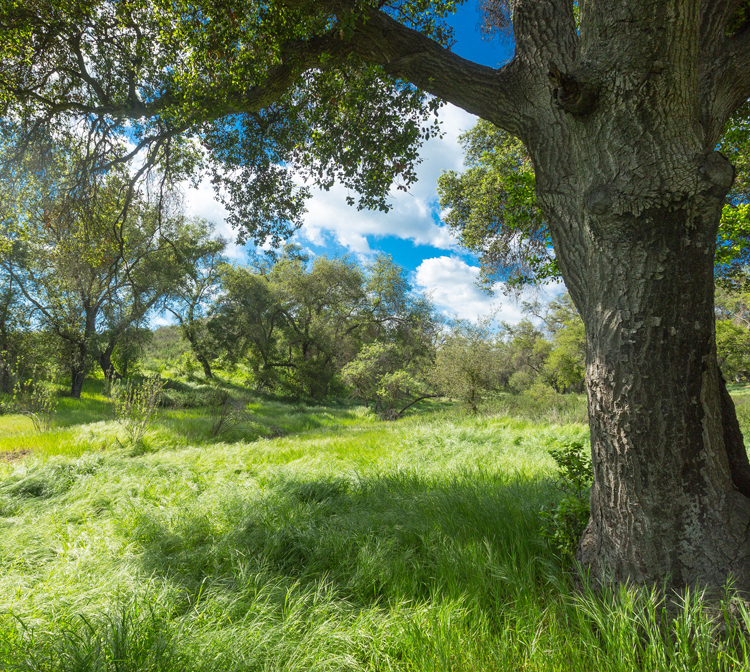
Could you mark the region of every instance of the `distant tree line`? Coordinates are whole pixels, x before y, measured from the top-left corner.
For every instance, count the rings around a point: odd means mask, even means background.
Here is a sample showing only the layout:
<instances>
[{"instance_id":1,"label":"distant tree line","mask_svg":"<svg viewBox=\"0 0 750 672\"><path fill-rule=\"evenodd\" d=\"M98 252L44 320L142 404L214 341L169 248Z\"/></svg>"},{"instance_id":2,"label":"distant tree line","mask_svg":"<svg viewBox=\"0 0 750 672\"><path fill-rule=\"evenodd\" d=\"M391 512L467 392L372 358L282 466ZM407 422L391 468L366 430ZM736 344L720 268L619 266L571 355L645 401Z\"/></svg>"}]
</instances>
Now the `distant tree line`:
<instances>
[{"instance_id":1,"label":"distant tree line","mask_svg":"<svg viewBox=\"0 0 750 672\"><path fill-rule=\"evenodd\" d=\"M585 372L585 336L582 322L568 294L547 303L524 303L526 318L517 324L496 324L491 315L476 323L440 316L427 296L414 290L403 270L384 254L363 266L348 258L310 257L299 246L288 245L274 256L255 255L244 265L230 263L226 255L227 241L216 236L209 221L185 218L178 195L152 180L142 178L137 189L128 169L115 167L99 178L82 179L71 171L75 149L38 147L27 153L17 171L0 185L0 391L10 393L15 381L42 370L47 378L67 379L72 397L80 397L85 377L98 368L109 379L127 376L137 368L144 346L152 338L151 317L165 313L178 327L195 363L210 380L217 366L225 370L243 366L256 390L314 399L351 393L387 417L396 417L418 400L439 395L460 399L474 412L488 392L520 392L541 385L558 393L583 392ZM723 274L717 296L717 349L724 376L735 381L750 380L750 295L736 267L732 274ZM531 203L526 216L518 204L529 194L528 174L508 169L512 205L532 228L538 226ZM458 219L464 210L460 197L467 189L448 173L442 184ZM481 126L468 135L478 154L497 142L480 134ZM510 143L500 158L517 167L519 147ZM554 259L542 262L554 270Z\"/></svg>"}]
</instances>

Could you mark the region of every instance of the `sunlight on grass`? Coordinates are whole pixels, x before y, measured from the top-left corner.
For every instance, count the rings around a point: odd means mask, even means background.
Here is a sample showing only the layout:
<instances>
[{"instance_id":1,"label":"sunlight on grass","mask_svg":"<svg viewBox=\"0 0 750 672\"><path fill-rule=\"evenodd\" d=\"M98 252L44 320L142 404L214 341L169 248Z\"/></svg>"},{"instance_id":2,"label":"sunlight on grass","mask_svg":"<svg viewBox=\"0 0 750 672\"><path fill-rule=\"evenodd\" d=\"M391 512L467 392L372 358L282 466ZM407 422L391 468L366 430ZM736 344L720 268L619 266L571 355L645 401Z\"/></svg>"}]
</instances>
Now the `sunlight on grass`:
<instances>
[{"instance_id":1,"label":"sunlight on grass","mask_svg":"<svg viewBox=\"0 0 750 672\"><path fill-rule=\"evenodd\" d=\"M566 441L587 441L588 428L581 423L551 424L494 413L471 417L441 402L397 422L381 422L362 407L311 407L256 399L248 404L251 419L234 433L212 438L205 408L164 409L137 451L126 443L103 398L92 394L77 407L64 403L62 427L41 435L20 428L18 416L0 416L0 452L29 447L33 453L0 465L0 668L46 671L91 670L337 670L561 670L748 670L747 612L728 595L725 612L710 612L694 594L680 612L666 611L659 594L633 589L601 594L576 590L571 572L540 535L540 508L558 498L549 449Z\"/></svg>"}]
</instances>

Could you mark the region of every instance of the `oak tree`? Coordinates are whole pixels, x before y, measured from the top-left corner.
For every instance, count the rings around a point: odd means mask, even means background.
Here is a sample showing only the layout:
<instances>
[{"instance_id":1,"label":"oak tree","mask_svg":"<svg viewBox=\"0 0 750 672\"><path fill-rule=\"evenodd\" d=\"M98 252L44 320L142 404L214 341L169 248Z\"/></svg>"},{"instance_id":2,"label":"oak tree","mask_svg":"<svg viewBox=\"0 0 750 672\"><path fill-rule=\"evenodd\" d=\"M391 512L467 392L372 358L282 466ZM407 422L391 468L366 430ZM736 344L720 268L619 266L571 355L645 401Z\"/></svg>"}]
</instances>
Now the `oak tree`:
<instances>
[{"instance_id":1,"label":"oak tree","mask_svg":"<svg viewBox=\"0 0 750 672\"><path fill-rule=\"evenodd\" d=\"M176 236L170 241L175 263L180 269L173 283L164 297L163 308L175 318L195 357L201 365L207 379L213 378L211 362L216 353L214 340L208 330L209 309L220 291L221 282L227 268L227 259L224 255L228 241L213 234L213 226L207 220L193 219L185 222Z\"/></svg>"},{"instance_id":2,"label":"oak tree","mask_svg":"<svg viewBox=\"0 0 750 672\"><path fill-rule=\"evenodd\" d=\"M102 170L138 150L172 176L202 164L214 173L241 233L261 240L284 237L303 215L304 187L294 173L328 187L336 179L360 194L359 206L387 208L386 191L393 182L406 189L413 179L418 143L435 131L428 122L438 100L450 101L522 140L535 172L535 199L549 230L558 266L586 328L586 371L594 474L590 518L577 557L601 580L722 585L731 574L737 587L750 590L750 468L731 401L718 369L714 330L713 273L717 228L735 170L716 148L728 119L750 96L750 15L747 0L579 0L518 0L487 2L487 18L496 26L511 20L516 50L510 63L495 69L471 62L450 51L450 33L443 19L458 4L452 0L197 0L87 0L4 0L0 6L0 93L6 118L17 120L28 133L77 127L94 137L100 150L85 158L88 169ZM112 140L126 131L135 148ZM190 142L203 144L205 152L194 152Z\"/></svg>"},{"instance_id":3,"label":"oak tree","mask_svg":"<svg viewBox=\"0 0 750 672\"><path fill-rule=\"evenodd\" d=\"M112 355L118 343L128 331L137 328L175 280L172 248L165 242L174 232L174 221L167 216L164 203L144 189L127 199L128 178L123 170L109 172L99 183L82 185L76 173L74 155L62 150L37 146L10 178L3 181L0 190L0 271L17 296L22 298L34 326L52 333L62 345L71 382L71 395L79 399L92 356L96 355L105 376L113 375ZM66 187L73 183L83 193L67 194ZM130 203L124 215L121 206L126 198Z\"/></svg>"}]
</instances>

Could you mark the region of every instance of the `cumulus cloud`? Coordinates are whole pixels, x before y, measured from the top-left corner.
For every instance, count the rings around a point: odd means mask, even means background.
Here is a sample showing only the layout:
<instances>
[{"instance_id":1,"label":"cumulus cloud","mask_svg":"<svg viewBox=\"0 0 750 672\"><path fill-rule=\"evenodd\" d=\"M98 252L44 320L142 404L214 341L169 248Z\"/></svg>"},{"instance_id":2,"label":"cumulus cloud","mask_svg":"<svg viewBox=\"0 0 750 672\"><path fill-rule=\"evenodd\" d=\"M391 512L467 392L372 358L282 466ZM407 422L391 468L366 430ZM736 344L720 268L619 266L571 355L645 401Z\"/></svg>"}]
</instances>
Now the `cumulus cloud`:
<instances>
[{"instance_id":1,"label":"cumulus cloud","mask_svg":"<svg viewBox=\"0 0 750 672\"><path fill-rule=\"evenodd\" d=\"M418 181L407 194L394 189L390 194L393 207L390 212L360 211L346 204L347 189L337 184L328 191L314 190L300 235L316 246L324 244L327 235L332 236L338 243L356 254L369 254L373 251L368 236L374 238L393 237L446 250L455 249L456 241L447 229L439 224L436 184L442 170L461 168L463 155L458 142L459 133L474 125L477 118L449 104L440 113L444 137L430 139L421 150L422 163L417 167Z\"/></svg>"},{"instance_id":2,"label":"cumulus cloud","mask_svg":"<svg viewBox=\"0 0 750 672\"><path fill-rule=\"evenodd\" d=\"M414 274L414 282L420 289L429 293L437 307L447 315L475 321L479 318L497 310L495 320L514 324L525 318L519 305L522 299L531 297L530 293L517 301L502 294L500 286L496 286L495 295L489 295L475 284L479 274L479 267L470 265L456 256L441 256L424 260L417 268ZM565 291L564 283L556 283L547 286L542 290L534 290L540 298L548 300Z\"/></svg>"},{"instance_id":3,"label":"cumulus cloud","mask_svg":"<svg viewBox=\"0 0 750 672\"><path fill-rule=\"evenodd\" d=\"M479 267L472 266L456 256L441 256L424 260L417 268L414 275L415 284L421 289L429 293L435 303L445 314L475 321L479 316L486 315L498 307L500 302L496 296L491 296L482 291L475 283L479 273ZM516 322L520 317L515 315L511 315ZM501 309L507 312L507 307L503 305ZM498 318L505 319L505 315Z\"/></svg>"},{"instance_id":4,"label":"cumulus cloud","mask_svg":"<svg viewBox=\"0 0 750 672\"><path fill-rule=\"evenodd\" d=\"M185 187L185 211L188 216L204 218L214 224L216 233L229 241L226 253L229 258L236 259L244 258L245 248L235 243L237 233L228 223L226 219L228 215L226 208L215 198L215 192L209 179L202 179L197 188Z\"/></svg>"},{"instance_id":5,"label":"cumulus cloud","mask_svg":"<svg viewBox=\"0 0 750 672\"><path fill-rule=\"evenodd\" d=\"M418 182L406 193L393 189L391 193L392 210L387 213L365 210L359 211L345 202L349 192L342 185L335 185L328 191L313 189L313 196L308 202L303 226L297 237L313 245L324 246L331 237L340 245L358 256L365 258L374 253L369 238L378 239L392 237L443 250L456 249L456 241L446 228L440 225L436 188L437 180L442 170L460 169L463 155L458 142L459 133L473 126L477 118L449 104L440 112L444 138L431 138L421 149L422 162L417 168ZM213 188L209 180L203 179L197 189L186 186L186 210L189 215L206 218L216 224L217 232L233 242L237 233L226 223L227 211L215 198ZM239 257L244 253L240 246L230 245L230 256Z\"/></svg>"}]
</instances>

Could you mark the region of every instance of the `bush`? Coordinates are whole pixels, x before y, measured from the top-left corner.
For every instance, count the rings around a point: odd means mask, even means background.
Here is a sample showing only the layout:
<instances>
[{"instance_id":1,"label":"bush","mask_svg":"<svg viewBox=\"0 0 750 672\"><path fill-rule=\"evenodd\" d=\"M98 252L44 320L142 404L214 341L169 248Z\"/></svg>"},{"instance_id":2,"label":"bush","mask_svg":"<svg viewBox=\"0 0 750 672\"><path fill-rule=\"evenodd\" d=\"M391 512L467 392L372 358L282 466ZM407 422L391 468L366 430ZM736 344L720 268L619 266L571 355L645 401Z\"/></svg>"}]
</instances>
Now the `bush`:
<instances>
[{"instance_id":1,"label":"bush","mask_svg":"<svg viewBox=\"0 0 750 672\"><path fill-rule=\"evenodd\" d=\"M385 419L393 420L402 416L404 411L418 400L434 396L429 391L427 384L412 372L404 369L404 360L409 358L399 345L376 342L364 346L356 358L343 368L342 375L344 382L351 387L353 396L364 400L366 404L373 402L375 412Z\"/></svg>"},{"instance_id":2,"label":"bush","mask_svg":"<svg viewBox=\"0 0 750 672\"><path fill-rule=\"evenodd\" d=\"M161 405L168 408L182 409L193 408L198 408L210 406L214 403L214 388L209 385L185 382L173 379L170 379L165 383L161 399Z\"/></svg>"},{"instance_id":3,"label":"bush","mask_svg":"<svg viewBox=\"0 0 750 672\"><path fill-rule=\"evenodd\" d=\"M433 384L446 396L462 401L469 411L475 414L489 392L499 387L499 371L498 344L491 327L494 314L479 319L477 325L465 320L456 320L450 333L437 353L431 376Z\"/></svg>"},{"instance_id":4,"label":"bush","mask_svg":"<svg viewBox=\"0 0 750 672\"><path fill-rule=\"evenodd\" d=\"M164 384L158 375L143 381L139 384L125 383L119 381L112 388L113 405L117 421L126 429L130 443L137 446L142 440L148 425L152 420L158 409Z\"/></svg>"},{"instance_id":5,"label":"bush","mask_svg":"<svg viewBox=\"0 0 750 672\"><path fill-rule=\"evenodd\" d=\"M48 431L54 422L58 404L54 388L50 383L44 382L35 377L28 381L16 383L14 391L14 400L17 412L28 417L32 420L35 430L40 433Z\"/></svg>"},{"instance_id":6,"label":"bush","mask_svg":"<svg viewBox=\"0 0 750 672\"><path fill-rule=\"evenodd\" d=\"M565 559L572 559L575 555L579 541L589 520L589 495L593 477L593 472L590 458L581 441L562 443L559 448L548 451L557 464L559 479L557 485L564 494L559 502L550 504L541 514L543 522L542 534Z\"/></svg>"},{"instance_id":7,"label":"bush","mask_svg":"<svg viewBox=\"0 0 750 672\"><path fill-rule=\"evenodd\" d=\"M209 433L212 438L219 437L248 422L251 416L247 411L245 402L233 399L227 390L223 389L216 384L212 387L208 414L210 425Z\"/></svg>"}]
</instances>

